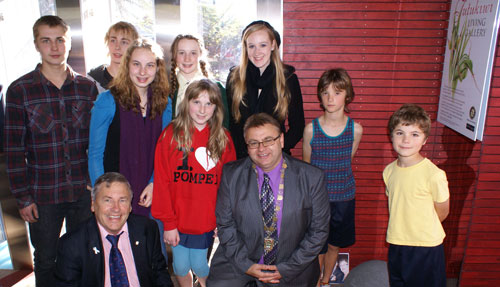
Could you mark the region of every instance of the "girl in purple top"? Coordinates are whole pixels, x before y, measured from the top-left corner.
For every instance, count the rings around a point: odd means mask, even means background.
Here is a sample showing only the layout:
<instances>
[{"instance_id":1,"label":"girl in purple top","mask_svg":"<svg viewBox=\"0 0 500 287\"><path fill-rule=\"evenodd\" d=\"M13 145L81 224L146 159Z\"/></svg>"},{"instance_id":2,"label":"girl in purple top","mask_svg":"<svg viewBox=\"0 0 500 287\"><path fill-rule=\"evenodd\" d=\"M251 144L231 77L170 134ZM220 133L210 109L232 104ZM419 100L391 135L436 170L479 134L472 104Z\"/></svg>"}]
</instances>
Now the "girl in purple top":
<instances>
[{"instance_id":1,"label":"girl in purple top","mask_svg":"<svg viewBox=\"0 0 500 287\"><path fill-rule=\"evenodd\" d=\"M150 212L149 208L152 202L153 180L154 154L157 140L165 126L170 122L172 114L170 101L168 100L169 88L167 73L162 50L158 45L147 40L138 40L129 47L124 56L117 75L110 84L110 89L98 96L91 113L89 153L89 173L93 185L97 178L105 172L113 171L122 173L130 182L133 192L132 208L133 213L148 216Z\"/></svg>"}]
</instances>

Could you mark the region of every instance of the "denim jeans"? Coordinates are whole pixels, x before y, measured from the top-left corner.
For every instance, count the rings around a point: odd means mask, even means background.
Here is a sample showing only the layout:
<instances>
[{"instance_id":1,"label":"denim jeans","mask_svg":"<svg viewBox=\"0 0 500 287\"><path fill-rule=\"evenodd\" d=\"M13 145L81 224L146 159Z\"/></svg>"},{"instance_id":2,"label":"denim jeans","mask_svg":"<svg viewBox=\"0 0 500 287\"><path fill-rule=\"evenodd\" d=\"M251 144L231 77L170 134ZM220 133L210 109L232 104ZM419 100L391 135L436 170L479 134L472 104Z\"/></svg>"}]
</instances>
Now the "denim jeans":
<instances>
[{"instance_id":1,"label":"denim jeans","mask_svg":"<svg viewBox=\"0 0 500 287\"><path fill-rule=\"evenodd\" d=\"M32 244L34 248L34 268L36 283L37 287L45 286L50 287L54 286L53 279L53 269L55 266L55 262L57 251L57 244L64 218L66 221L66 233L76 229L80 223L89 218L92 214L90 208L90 192L86 192L77 202L70 202L48 205L37 205L39 217L37 222L29 224L29 230Z\"/></svg>"}]
</instances>

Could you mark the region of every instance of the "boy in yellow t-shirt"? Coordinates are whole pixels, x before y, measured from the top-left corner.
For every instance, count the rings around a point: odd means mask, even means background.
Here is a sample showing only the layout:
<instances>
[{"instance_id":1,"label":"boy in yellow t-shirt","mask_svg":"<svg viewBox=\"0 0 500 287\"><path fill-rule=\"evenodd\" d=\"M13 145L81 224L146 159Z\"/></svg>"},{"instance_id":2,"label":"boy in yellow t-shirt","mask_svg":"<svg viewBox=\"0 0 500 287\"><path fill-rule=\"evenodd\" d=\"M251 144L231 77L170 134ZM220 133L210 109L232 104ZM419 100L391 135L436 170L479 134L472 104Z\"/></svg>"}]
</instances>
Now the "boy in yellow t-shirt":
<instances>
[{"instance_id":1,"label":"boy in yellow t-shirt","mask_svg":"<svg viewBox=\"0 0 500 287\"><path fill-rule=\"evenodd\" d=\"M426 142L430 131L431 122L429 116L420 106L412 104L405 104L391 116L388 126L393 147L399 158L385 167L383 174L389 208L389 221L386 240L389 244L388 260L389 278L391 287L398 286L414 286L439 287L446 286L446 277L444 251L442 243L445 235L441 222L446 218L449 212L449 191L445 172L437 167L429 160L420 154L420 150Z\"/></svg>"}]
</instances>

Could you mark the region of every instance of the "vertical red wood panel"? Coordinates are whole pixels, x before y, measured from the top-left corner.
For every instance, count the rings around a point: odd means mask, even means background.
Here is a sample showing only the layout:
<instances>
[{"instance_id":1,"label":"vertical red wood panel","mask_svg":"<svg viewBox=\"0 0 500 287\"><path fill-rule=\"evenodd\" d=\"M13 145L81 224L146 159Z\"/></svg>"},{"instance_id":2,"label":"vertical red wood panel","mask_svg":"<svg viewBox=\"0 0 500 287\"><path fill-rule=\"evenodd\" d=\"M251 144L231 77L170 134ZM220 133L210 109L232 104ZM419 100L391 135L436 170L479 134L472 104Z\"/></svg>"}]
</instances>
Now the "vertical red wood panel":
<instances>
[{"instance_id":1,"label":"vertical red wood panel","mask_svg":"<svg viewBox=\"0 0 500 287\"><path fill-rule=\"evenodd\" d=\"M357 191L356 224L357 243L344 251L351 252L351 267L372 259L386 260L387 248L385 237L388 215L384 186L381 176L383 168L395 158L386 130L387 121L392 112L404 103L411 102L420 104L429 112L433 121L432 132L423 151L425 155L447 172L450 185L451 207L450 215L444 224L447 235L445 246L447 262L447 277L458 278L462 267L461 282L476 282L482 276L481 267L488 273L484 275L489 284L483 286L500 286L500 283L491 285L493 274L500 272L500 266L494 267L490 263L500 264L499 253L500 239L499 222L493 220L500 212L495 204L499 203L500 151L500 63L497 56L486 131L483 143L471 141L436 122L450 4L450 0L432 0L422 1L408 0L324 1L284 0L284 60L297 68L303 94L306 123L322 114L316 95L316 81L325 69L336 67L346 68L353 79L356 97L351 106L351 116L364 126L364 135L354 162ZM301 157L301 148L299 144L292 154Z\"/></svg>"},{"instance_id":2,"label":"vertical red wood panel","mask_svg":"<svg viewBox=\"0 0 500 287\"><path fill-rule=\"evenodd\" d=\"M481 148L477 182L477 187L473 201L467 241L465 243L465 254L460 275L460 286L500 286L500 171L500 47L497 43L493 74L490 92L489 105L484 136Z\"/></svg>"}]
</instances>

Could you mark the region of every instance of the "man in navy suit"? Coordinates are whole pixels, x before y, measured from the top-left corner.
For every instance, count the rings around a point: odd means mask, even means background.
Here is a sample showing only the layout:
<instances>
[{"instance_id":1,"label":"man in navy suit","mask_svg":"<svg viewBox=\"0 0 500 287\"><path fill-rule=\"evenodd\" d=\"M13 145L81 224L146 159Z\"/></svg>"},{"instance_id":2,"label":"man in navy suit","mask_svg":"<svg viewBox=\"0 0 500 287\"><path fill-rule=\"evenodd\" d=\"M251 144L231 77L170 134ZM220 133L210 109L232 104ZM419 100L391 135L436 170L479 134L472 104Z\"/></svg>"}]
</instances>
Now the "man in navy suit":
<instances>
[{"instance_id":1,"label":"man in navy suit","mask_svg":"<svg viewBox=\"0 0 500 287\"><path fill-rule=\"evenodd\" d=\"M284 136L277 121L269 115L261 113L251 116L245 124L244 131L249 157L224 165L216 206L216 218L220 244L212 260L207 286L212 287L256 286L272 286L303 287L316 286L320 273L319 265L317 257L328 236L330 210L322 170L294 158L283 152ZM269 201L272 207L269 212Z\"/></svg>"},{"instance_id":2,"label":"man in navy suit","mask_svg":"<svg viewBox=\"0 0 500 287\"><path fill-rule=\"evenodd\" d=\"M109 236L119 236L116 245L122 258L120 262L124 263L128 285L122 286L173 286L172 282L168 273L166 263L161 251L158 229L155 222L147 218L130 214L131 210L132 191L128 182L124 176L118 173L108 172L97 179L92 192L92 209L94 216L84 223L76 230L65 235L60 239L56 264L55 275L57 286L115 286L110 277L113 267L110 261L110 251L113 247Z\"/></svg>"}]
</instances>

